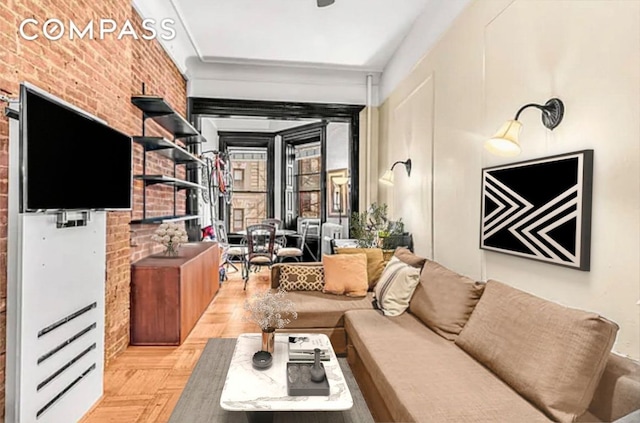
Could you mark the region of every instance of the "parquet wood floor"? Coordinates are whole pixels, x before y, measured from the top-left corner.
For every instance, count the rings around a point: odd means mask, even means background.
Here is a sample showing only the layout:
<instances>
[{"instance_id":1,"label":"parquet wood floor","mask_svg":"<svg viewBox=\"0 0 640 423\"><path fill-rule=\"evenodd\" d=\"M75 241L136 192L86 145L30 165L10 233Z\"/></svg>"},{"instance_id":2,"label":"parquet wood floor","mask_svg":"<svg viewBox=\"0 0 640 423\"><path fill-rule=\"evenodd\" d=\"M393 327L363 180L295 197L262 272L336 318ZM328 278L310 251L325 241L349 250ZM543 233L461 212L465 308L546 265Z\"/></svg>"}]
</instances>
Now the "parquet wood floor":
<instances>
[{"instance_id":1,"label":"parquet wood floor","mask_svg":"<svg viewBox=\"0 0 640 423\"><path fill-rule=\"evenodd\" d=\"M184 343L178 347L135 347L131 346L105 369L104 394L101 400L83 417L82 423L166 423L208 339L229 337L234 338L243 333L260 331L256 325L242 321L244 300L257 291L269 288L269 269L264 269L259 273L252 273L246 291L243 290L243 283L239 272L230 271L228 281L224 281L219 291Z\"/></svg>"}]
</instances>

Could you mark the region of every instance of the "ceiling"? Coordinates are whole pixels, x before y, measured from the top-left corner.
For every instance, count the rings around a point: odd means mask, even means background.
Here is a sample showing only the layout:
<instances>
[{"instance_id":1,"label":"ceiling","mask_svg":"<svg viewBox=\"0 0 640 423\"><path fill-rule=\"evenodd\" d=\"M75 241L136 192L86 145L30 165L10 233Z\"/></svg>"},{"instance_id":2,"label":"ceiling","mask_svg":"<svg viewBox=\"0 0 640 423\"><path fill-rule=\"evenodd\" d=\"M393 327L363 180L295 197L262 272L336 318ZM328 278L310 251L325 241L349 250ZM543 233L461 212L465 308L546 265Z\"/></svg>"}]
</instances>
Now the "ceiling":
<instances>
[{"instance_id":1,"label":"ceiling","mask_svg":"<svg viewBox=\"0 0 640 423\"><path fill-rule=\"evenodd\" d=\"M170 0L184 26L199 57L206 62L272 64L381 71L409 31L415 20L432 0L336 0L333 5L319 9L314 0Z\"/></svg>"}]
</instances>

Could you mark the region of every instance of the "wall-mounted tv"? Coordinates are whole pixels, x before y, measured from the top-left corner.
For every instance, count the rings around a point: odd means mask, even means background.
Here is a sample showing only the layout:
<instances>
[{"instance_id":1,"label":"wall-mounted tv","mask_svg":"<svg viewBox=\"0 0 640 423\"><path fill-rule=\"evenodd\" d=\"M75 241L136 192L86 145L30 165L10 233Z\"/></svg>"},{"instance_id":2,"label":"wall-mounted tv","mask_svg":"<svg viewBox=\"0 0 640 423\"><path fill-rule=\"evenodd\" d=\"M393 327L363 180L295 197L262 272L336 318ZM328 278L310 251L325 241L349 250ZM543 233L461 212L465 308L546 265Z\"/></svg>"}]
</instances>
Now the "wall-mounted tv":
<instances>
[{"instance_id":1,"label":"wall-mounted tv","mask_svg":"<svg viewBox=\"0 0 640 423\"><path fill-rule=\"evenodd\" d=\"M68 210L130 210L132 201L132 138L112 128L88 114L31 85L23 84L20 92L21 164L21 212Z\"/></svg>"}]
</instances>

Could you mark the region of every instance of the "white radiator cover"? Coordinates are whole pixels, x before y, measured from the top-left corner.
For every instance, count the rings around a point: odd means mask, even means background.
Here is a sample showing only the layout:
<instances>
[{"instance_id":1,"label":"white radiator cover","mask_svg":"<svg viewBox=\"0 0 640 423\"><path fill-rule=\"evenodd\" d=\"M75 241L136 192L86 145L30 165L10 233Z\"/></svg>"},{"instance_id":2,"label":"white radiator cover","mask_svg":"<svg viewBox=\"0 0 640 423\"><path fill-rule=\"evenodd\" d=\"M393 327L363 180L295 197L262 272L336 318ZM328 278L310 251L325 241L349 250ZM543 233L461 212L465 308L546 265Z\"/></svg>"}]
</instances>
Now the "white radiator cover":
<instances>
[{"instance_id":1,"label":"white radiator cover","mask_svg":"<svg viewBox=\"0 0 640 423\"><path fill-rule=\"evenodd\" d=\"M55 214L33 213L19 213L19 129L17 120L10 120L9 161L9 204L7 318L6 385L5 419L11 423L44 423L77 422L103 394L105 274L106 250L106 212L91 212L87 226L63 228L57 228Z\"/></svg>"}]
</instances>

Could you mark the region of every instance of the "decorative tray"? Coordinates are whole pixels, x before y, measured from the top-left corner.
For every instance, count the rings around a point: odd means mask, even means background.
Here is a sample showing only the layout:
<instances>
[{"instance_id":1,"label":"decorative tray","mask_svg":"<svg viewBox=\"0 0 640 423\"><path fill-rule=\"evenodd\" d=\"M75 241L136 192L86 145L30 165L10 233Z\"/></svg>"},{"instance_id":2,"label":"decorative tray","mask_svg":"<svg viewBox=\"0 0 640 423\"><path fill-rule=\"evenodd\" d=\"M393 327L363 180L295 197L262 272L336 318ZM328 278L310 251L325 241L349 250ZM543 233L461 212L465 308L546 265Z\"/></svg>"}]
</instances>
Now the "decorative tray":
<instances>
[{"instance_id":1,"label":"decorative tray","mask_svg":"<svg viewBox=\"0 0 640 423\"><path fill-rule=\"evenodd\" d=\"M287 362L287 391L289 396L328 396L330 393L330 389L328 381L326 377L320 382L314 382L311 380L310 371L311 367L313 367L313 363L291 362ZM322 368L324 369L323 363L321 363Z\"/></svg>"}]
</instances>

